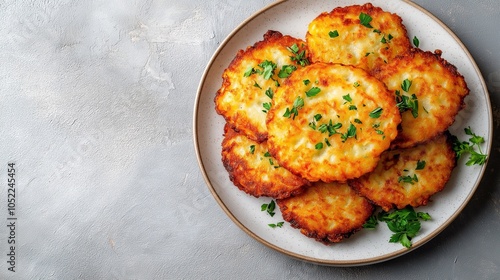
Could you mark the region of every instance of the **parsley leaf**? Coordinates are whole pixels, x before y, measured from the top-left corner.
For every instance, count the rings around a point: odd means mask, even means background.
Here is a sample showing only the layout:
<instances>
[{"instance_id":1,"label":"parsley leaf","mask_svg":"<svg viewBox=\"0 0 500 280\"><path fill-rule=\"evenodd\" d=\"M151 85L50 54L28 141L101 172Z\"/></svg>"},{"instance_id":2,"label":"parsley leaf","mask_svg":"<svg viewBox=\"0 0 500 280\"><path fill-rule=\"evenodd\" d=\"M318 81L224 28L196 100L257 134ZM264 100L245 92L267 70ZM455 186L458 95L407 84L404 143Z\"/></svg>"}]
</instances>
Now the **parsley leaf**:
<instances>
[{"instance_id":1,"label":"parsley leaf","mask_svg":"<svg viewBox=\"0 0 500 280\"><path fill-rule=\"evenodd\" d=\"M274 73L275 68L276 70L277 65L271 61L265 60L259 64L259 67L263 68L262 73L263 77L267 80L271 78Z\"/></svg>"},{"instance_id":2,"label":"parsley leaf","mask_svg":"<svg viewBox=\"0 0 500 280\"><path fill-rule=\"evenodd\" d=\"M274 228L281 228L284 224L283 220L282 222L279 222L275 224L268 224L269 227Z\"/></svg>"},{"instance_id":3,"label":"parsley leaf","mask_svg":"<svg viewBox=\"0 0 500 280\"><path fill-rule=\"evenodd\" d=\"M487 160L488 156L482 152L481 148L481 144L485 142L484 138L475 134L470 127L465 128L464 130L467 135L471 136L468 141L459 141L457 137L453 135L453 148L456 154L457 160L460 159L463 154L469 154L469 157L466 163L467 166L478 165L483 165Z\"/></svg>"},{"instance_id":4,"label":"parsley leaf","mask_svg":"<svg viewBox=\"0 0 500 280\"><path fill-rule=\"evenodd\" d=\"M321 133L325 133L328 132L329 136L331 136L338 133L336 130L341 128L343 124L339 123L333 124L332 120L330 120L328 124L321 124L318 128L318 129Z\"/></svg>"},{"instance_id":5,"label":"parsley leaf","mask_svg":"<svg viewBox=\"0 0 500 280\"><path fill-rule=\"evenodd\" d=\"M323 148L323 144L324 143L320 142L316 144L315 145L315 149L317 150L321 150Z\"/></svg>"},{"instance_id":6,"label":"parsley leaf","mask_svg":"<svg viewBox=\"0 0 500 280\"><path fill-rule=\"evenodd\" d=\"M411 240L417 235L421 228L420 220L426 221L431 219L431 217L428 213L422 212L416 212L410 205L408 207L390 212L383 211L377 214L372 215L363 226L364 228L373 229L378 225L378 221L385 222L390 230L393 232L389 240L390 243L400 243L407 248L411 248L412 244Z\"/></svg>"},{"instance_id":7,"label":"parsley leaf","mask_svg":"<svg viewBox=\"0 0 500 280\"><path fill-rule=\"evenodd\" d=\"M292 72L296 70L298 68L292 65L283 65L281 70L279 71L278 76L280 78L286 78L290 76Z\"/></svg>"},{"instance_id":8,"label":"parsley leaf","mask_svg":"<svg viewBox=\"0 0 500 280\"><path fill-rule=\"evenodd\" d=\"M268 88L265 92L266 96L267 96L271 99L273 99L274 93L272 89L270 88Z\"/></svg>"},{"instance_id":9,"label":"parsley leaf","mask_svg":"<svg viewBox=\"0 0 500 280\"><path fill-rule=\"evenodd\" d=\"M418 117L418 100L415 94L412 94L411 97L407 96L408 95L401 94L399 90L396 90L395 95L396 93L396 98L397 106L399 109L400 113L410 110L412 114L413 117L416 118Z\"/></svg>"},{"instance_id":10,"label":"parsley leaf","mask_svg":"<svg viewBox=\"0 0 500 280\"><path fill-rule=\"evenodd\" d=\"M370 216L368 220L367 220L363 226L363 228L371 229L375 229L378 224L378 220L376 216L375 215L371 215L373 216Z\"/></svg>"},{"instance_id":11,"label":"parsley leaf","mask_svg":"<svg viewBox=\"0 0 500 280\"><path fill-rule=\"evenodd\" d=\"M378 107L375 109L371 112L370 112L369 116L372 118L379 118L381 115L383 111L384 110L380 107Z\"/></svg>"},{"instance_id":12,"label":"parsley leaf","mask_svg":"<svg viewBox=\"0 0 500 280\"><path fill-rule=\"evenodd\" d=\"M419 40L416 35L415 37L414 35L413 42L414 46L418 48L419 46Z\"/></svg>"},{"instance_id":13,"label":"parsley leaf","mask_svg":"<svg viewBox=\"0 0 500 280\"><path fill-rule=\"evenodd\" d=\"M263 103L263 106L264 110L261 110L265 113L269 113L267 112L271 109L272 103L270 102L266 102L268 103Z\"/></svg>"},{"instance_id":14,"label":"parsley leaf","mask_svg":"<svg viewBox=\"0 0 500 280\"><path fill-rule=\"evenodd\" d=\"M335 38L339 36L339 34L337 30L333 30L335 31L330 31L329 33L329 37L331 38Z\"/></svg>"},{"instance_id":15,"label":"parsley leaf","mask_svg":"<svg viewBox=\"0 0 500 280\"><path fill-rule=\"evenodd\" d=\"M341 134L342 143L343 142L347 141L348 138L355 138L356 136L356 127L351 123L347 130L348 131L344 134Z\"/></svg>"},{"instance_id":16,"label":"parsley leaf","mask_svg":"<svg viewBox=\"0 0 500 280\"><path fill-rule=\"evenodd\" d=\"M290 56L291 60L297 62L299 65L304 66L309 65L309 62L306 56L305 50L300 51L300 49L297 44L293 44L292 46L288 47L287 46L287 50L291 52L293 55L294 56Z\"/></svg>"},{"instance_id":17,"label":"parsley leaf","mask_svg":"<svg viewBox=\"0 0 500 280\"><path fill-rule=\"evenodd\" d=\"M296 119L295 118L298 114L298 110L304 107L304 99L299 96L298 95L293 104L292 109L286 108L286 110L283 116L284 117L288 117L286 118L292 117L292 119Z\"/></svg>"},{"instance_id":18,"label":"parsley leaf","mask_svg":"<svg viewBox=\"0 0 500 280\"><path fill-rule=\"evenodd\" d=\"M255 145L251 145L250 148L250 153L253 154L254 154L255 150Z\"/></svg>"},{"instance_id":19,"label":"parsley leaf","mask_svg":"<svg viewBox=\"0 0 500 280\"><path fill-rule=\"evenodd\" d=\"M317 95L317 94L321 92L321 89L317 87L313 87L311 88L306 92L306 96L308 97L312 97Z\"/></svg>"},{"instance_id":20,"label":"parsley leaf","mask_svg":"<svg viewBox=\"0 0 500 280\"><path fill-rule=\"evenodd\" d=\"M409 90L412 84L412 81L408 79L405 79L401 85L401 88L404 90L402 91L409 92Z\"/></svg>"},{"instance_id":21,"label":"parsley leaf","mask_svg":"<svg viewBox=\"0 0 500 280\"><path fill-rule=\"evenodd\" d=\"M398 178L398 182L408 183L413 184L416 182L418 182L418 178L416 174L412 175L414 176L407 175L405 176L401 176Z\"/></svg>"},{"instance_id":22,"label":"parsley leaf","mask_svg":"<svg viewBox=\"0 0 500 280\"><path fill-rule=\"evenodd\" d=\"M421 170L425 168L426 164L426 162L422 160L423 161L419 160L418 159L416 170Z\"/></svg>"},{"instance_id":23,"label":"parsley leaf","mask_svg":"<svg viewBox=\"0 0 500 280\"><path fill-rule=\"evenodd\" d=\"M360 24L368 28L373 28L370 24L371 20L372 22L372 17L369 15L365 13L361 12L359 16Z\"/></svg>"},{"instance_id":24,"label":"parsley leaf","mask_svg":"<svg viewBox=\"0 0 500 280\"><path fill-rule=\"evenodd\" d=\"M257 72L255 70L253 67L249 67L244 73L243 77L244 75L244 77L248 77Z\"/></svg>"},{"instance_id":25,"label":"parsley leaf","mask_svg":"<svg viewBox=\"0 0 500 280\"><path fill-rule=\"evenodd\" d=\"M341 97L348 102L352 102L352 97L351 99L350 94L348 94Z\"/></svg>"},{"instance_id":26,"label":"parsley leaf","mask_svg":"<svg viewBox=\"0 0 500 280\"><path fill-rule=\"evenodd\" d=\"M272 218L275 214L274 210L275 212L276 205L274 200L271 200L271 202L267 204L262 204L261 207L261 211L266 211Z\"/></svg>"}]
</instances>

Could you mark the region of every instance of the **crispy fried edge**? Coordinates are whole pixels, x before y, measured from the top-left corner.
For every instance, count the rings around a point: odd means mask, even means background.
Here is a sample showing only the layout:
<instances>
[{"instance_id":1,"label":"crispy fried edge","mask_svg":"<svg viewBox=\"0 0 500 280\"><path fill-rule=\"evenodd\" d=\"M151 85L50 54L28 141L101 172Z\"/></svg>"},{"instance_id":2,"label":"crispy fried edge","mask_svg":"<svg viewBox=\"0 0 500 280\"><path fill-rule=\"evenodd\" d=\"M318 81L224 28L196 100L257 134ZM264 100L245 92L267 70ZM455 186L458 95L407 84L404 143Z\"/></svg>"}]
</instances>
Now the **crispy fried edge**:
<instances>
[{"instance_id":1,"label":"crispy fried edge","mask_svg":"<svg viewBox=\"0 0 500 280\"><path fill-rule=\"evenodd\" d=\"M337 230L333 232L319 232L315 230L310 230L305 227L303 222L304 220L309 221L309 217L302 217L294 212L288 210L286 203L288 199L297 199L297 197L292 197L285 199L278 199L276 202L282 214L284 220L290 223L293 228L299 229L302 234L319 242L325 245L331 245L342 241L350 237L362 229L364 224L374 212L375 208L369 200L359 195L353 190L350 194L357 196L363 200L361 207L364 209L367 214L363 222L358 226L342 230ZM305 191L314 191L314 184ZM346 183L345 187L349 187ZM330 213L324 213L327 215Z\"/></svg>"},{"instance_id":2,"label":"crispy fried edge","mask_svg":"<svg viewBox=\"0 0 500 280\"><path fill-rule=\"evenodd\" d=\"M246 193L255 197L259 197L264 196L279 199L290 197L290 196L300 194L310 183L304 179L291 173L289 178L283 178L276 182L282 184L293 183L297 187L294 189L284 190L275 190L275 182L265 183L259 182L259 178L256 178L250 182L242 180L246 178L246 174L238 174L236 166L240 166L243 170L247 170L249 167L244 159L234 160L234 157L227 157L236 144L228 145L227 143L235 137L239 136L246 137L245 135L237 132L227 124L224 128L224 138L222 142L222 151L221 153L223 165L229 174L229 178L237 188ZM261 143L256 143L256 145L263 144Z\"/></svg>"},{"instance_id":3,"label":"crispy fried edge","mask_svg":"<svg viewBox=\"0 0 500 280\"><path fill-rule=\"evenodd\" d=\"M416 207L423 206L427 205L431 197L439 192L443 191L452 175L453 171L457 164L457 160L455 151L453 149L453 137L449 131L445 131L445 132L428 141L432 141L439 137L444 135L446 138L446 145L448 150L446 154L453 163L452 167L449 173L443 181L442 187L436 188L436 192L421 197L417 200L412 201L416 203L404 204L400 204L393 202L387 202L376 201L372 198L367 195L367 193L362 191L364 185L358 181L363 180L371 175L369 173L359 178L351 180L347 182L349 186L355 190L358 194L366 198L375 205L380 206L383 210L387 212L393 209L402 209L408 206ZM400 150L412 149L413 147L410 148L404 148ZM393 152L397 150L390 150L386 152ZM418 145L425 145L425 143L422 143Z\"/></svg>"}]
</instances>

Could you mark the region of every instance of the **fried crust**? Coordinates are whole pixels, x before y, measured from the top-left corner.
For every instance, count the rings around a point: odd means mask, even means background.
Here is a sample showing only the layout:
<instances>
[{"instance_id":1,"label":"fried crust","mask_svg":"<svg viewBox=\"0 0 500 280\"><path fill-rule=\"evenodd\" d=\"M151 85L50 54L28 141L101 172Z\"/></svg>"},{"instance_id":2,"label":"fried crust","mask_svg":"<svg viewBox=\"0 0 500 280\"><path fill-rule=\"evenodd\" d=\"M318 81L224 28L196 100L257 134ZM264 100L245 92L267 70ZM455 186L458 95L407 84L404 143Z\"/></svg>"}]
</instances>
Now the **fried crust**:
<instances>
[{"instance_id":1,"label":"fried crust","mask_svg":"<svg viewBox=\"0 0 500 280\"><path fill-rule=\"evenodd\" d=\"M251 139L260 142L265 141L267 137L267 131L265 123L266 115L264 104L271 104L271 98L266 94L266 90L274 92L283 79L277 76L284 65L292 65L295 67L300 67L297 61L291 58L295 56L288 48L295 45L299 48L299 53L305 50L304 41L281 33L277 31L270 31L264 34L263 40L258 42L244 50L240 50L230 64L223 73L223 82L215 97L215 107L218 114L222 115L231 127L244 134ZM264 70L258 65L265 61L269 61L277 65L272 74L267 80L264 74L257 73L253 73L249 75L245 75L250 69L260 70Z\"/></svg>"},{"instance_id":2,"label":"fried crust","mask_svg":"<svg viewBox=\"0 0 500 280\"><path fill-rule=\"evenodd\" d=\"M441 57L442 52L436 49L435 53L414 48L407 54L397 57L393 61L374 70L372 74L385 83L393 93L397 91L409 97L413 94L418 98L418 117L415 118L409 110L402 113L401 132L392 144L392 148L407 148L431 139L447 130L454 121L457 114L465 106L464 99L470 93L464 78L458 71L456 67ZM412 82L408 92L403 91L401 85L406 78Z\"/></svg>"},{"instance_id":3,"label":"fried crust","mask_svg":"<svg viewBox=\"0 0 500 280\"><path fill-rule=\"evenodd\" d=\"M374 208L369 201L358 195L346 184L317 182L307 189L301 194L289 198L277 200L277 204L281 210L284 220L290 223L292 227L299 229L301 233L307 236L325 244L330 244L340 242L361 229L363 225L373 212Z\"/></svg>"},{"instance_id":4,"label":"fried crust","mask_svg":"<svg viewBox=\"0 0 500 280\"><path fill-rule=\"evenodd\" d=\"M369 3L362 5L355 5L335 8L330 13L324 12L317 17L309 24L306 39L309 56L311 62L326 62L339 63L361 67L366 70L370 70L385 63L390 61L397 56L410 50L411 46L408 37L406 27L403 25L401 17L395 14L384 11L380 8ZM361 13L369 15L373 19L368 23L373 27L371 28L361 24L359 18ZM329 34L337 32L338 36Z\"/></svg>"},{"instance_id":5,"label":"fried crust","mask_svg":"<svg viewBox=\"0 0 500 280\"><path fill-rule=\"evenodd\" d=\"M450 177L453 170L456 165L456 156L452 146L452 138L448 131L427 142L411 148L390 150L384 153L377 168L372 172L354 180L350 180L348 184L361 195L365 197L375 204L380 206L384 211L388 211L394 208L401 209L407 206L417 207L422 206L427 204L431 196L443 190ZM425 166L421 169L417 170L418 162L425 162ZM404 178L405 178L412 182L405 181Z\"/></svg>"},{"instance_id":6,"label":"fried crust","mask_svg":"<svg viewBox=\"0 0 500 280\"><path fill-rule=\"evenodd\" d=\"M268 154L266 141L259 143L248 138L244 135L235 131L226 125L224 138L222 144L222 162L229 174L230 180L241 190L255 197L266 196L274 198L285 198L299 193L310 183L302 178L294 175L284 168L279 166L276 160Z\"/></svg>"},{"instance_id":7,"label":"fried crust","mask_svg":"<svg viewBox=\"0 0 500 280\"><path fill-rule=\"evenodd\" d=\"M374 169L382 152L389 148L391 141L396 137L401 119L392 93L387 90L384 84L359 68L337 64L315 63L295 71L278 89L273 98L273 105L267 116L268 138L269 151L283 166L292 172L312 182L321 180L325 182L342 181L358 177ZM300 97L304 105L297 108L297 114L287 115ZM306 93L316 88L321 91L309 98ZM381 114L376 118L369 115L379 107ZM350 137L345 136L351 131Z\"/></svg>"}]
</instances>

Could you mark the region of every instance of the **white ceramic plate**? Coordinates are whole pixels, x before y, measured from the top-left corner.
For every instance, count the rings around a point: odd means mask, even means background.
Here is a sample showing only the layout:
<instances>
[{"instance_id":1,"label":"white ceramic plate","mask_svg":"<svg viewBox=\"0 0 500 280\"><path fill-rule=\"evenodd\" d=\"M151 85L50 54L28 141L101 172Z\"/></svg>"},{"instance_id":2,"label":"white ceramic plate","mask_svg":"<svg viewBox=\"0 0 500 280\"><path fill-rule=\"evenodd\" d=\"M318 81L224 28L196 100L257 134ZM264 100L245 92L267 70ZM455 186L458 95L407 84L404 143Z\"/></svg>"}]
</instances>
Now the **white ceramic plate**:
<instances>
[{"instance_id":1,"label":"white ceramic plate","mask_svg":"<svg viewBox=\"0 0 500 280\"><path fill-rule=\"evenodd\" d=\"M341 243L330 246L326 246L302 235L298 230L291 228L286 222L283 228L272 229L267 224L281 221L281 214L278 210L275 216L271 217L260 211L261 204L270 202L269 198L254 198L238 190L230 181L228 175L221 162L221 147L224 119L215 112L213 100L222 80L221 75L239 49L243 49L262 39L262 35L270 29L304 39L309 22L322 12L331 10L335 7L366 3L364 1L348 0L322 0L306 3L300 0L290 0L273 4L254 14L233 31L220 46L209 63L199 85L194 111L194 141L200 168L212 194L229 217L245 232L260 242L287 255L306 261L329 265L344 266L364 265L388 260L406 253L422 245L437 235L453 221L471 198L481 179L486 166L465 166L465 159L461 159L444 191L434 196L427 206L417 210L428 212L432 217L432 221L423 222L419 235L413 239L413 249L407 249L398 244L387 242L391 234L384 224L380 224L375 231L363 230ZM489 153L492 141L492 118L491 107L485 83L472 57L460 41L442 22L420 7L408 1L398 1L372 0L373 4L401 16L411 38L417 36L420 40L420 49L433 51L440 48L443 52L442 57L455 65L465 78L471 91L466 100L466 109L461 111L450 131L462 140L466 140L463 129L468 126L472 127L475 133L487 139L482 151Z\"/></svg>"}]
</instances>

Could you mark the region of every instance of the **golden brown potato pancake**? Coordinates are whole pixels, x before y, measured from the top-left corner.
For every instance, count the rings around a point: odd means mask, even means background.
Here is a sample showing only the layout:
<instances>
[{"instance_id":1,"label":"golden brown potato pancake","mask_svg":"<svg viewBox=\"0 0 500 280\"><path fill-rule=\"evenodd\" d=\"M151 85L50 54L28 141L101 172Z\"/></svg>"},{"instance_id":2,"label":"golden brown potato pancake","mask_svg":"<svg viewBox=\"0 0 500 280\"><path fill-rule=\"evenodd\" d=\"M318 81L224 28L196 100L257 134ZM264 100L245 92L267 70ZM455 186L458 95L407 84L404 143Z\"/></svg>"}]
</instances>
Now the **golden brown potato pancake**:
<instances>
[{"instance_id":1,"label":"golden brown potato pancake","mask_svg":"<svg viewBox=\"0 0 500 280\"><path fill-rule=\"evenodd\" d=\"M290 36L285 36L276 31L268 31L264 36L263 40L258 42L244 50L240 50L230 64L223 73L223 82L215 97L216 111L223 116L228 123L235 129L247 135L251 139L261 142L267 139L267 131L265 123L266 114L271 105L272 96L283 79L296 69L308 63L306 58L304 41Z\"/></svg>"},{"instance_id":2,"label":"golden brown potato pancake","mask_svg":"<svg viewBox=\"0 0 500 280\"><path fill-rule=\"evenodd\" d=\"M431 196L443 190L456 164L456 156L452 146L452 140L449 133L445 133L429 141L411 148L390 150L383 154L379 164L374 171L359 178L348 182L348 184L360 194L381 207L384 211L388 211L393 208L401 209L407 206L417 207L427 204Z\"/></svg>"},{"instance_id":3,"label":"golden brown potato pancake","mask_svg":"<svg viewBox=\"0 0 500 280\"><path fill-rule=\"evenodd\" d=\"M328 13L324 12L317 17L309 24L306 36L307 46L311 62L330 62L357 66L366 70L370 70L391 61L395 57L410 50L411 46L408 37L406 29L398 15L384 11L380 8L368 3L361 6L357 5L336 8Z\"/></svg>"},{"instance_id":4,"label":"golden brown potato pancake","mask_svg":"<svg viewBox=\"0 0 500 280\"><path fill-rule=\"evenodd\" d=\"M277 200L277 204L281 210L284 220L290 223L292 227L300 229L301 233L325 244L337 243L350 236L361 229L363 225L373 212L374 208L366 199L360 196L345 183L331 183L317 182L300 194L284 199Z\"/></svg>"},{"instance_id":5,"label":"golden brown potato pancake","mask_svg":"<svg viewBox=\"0 0 500 280\"><path fill-rule=\"evenodd\" d=\"M283 166L292 172L312 182L320 180L325 182L342 181L358 177L374 169L378 162L381 153L387 149L397 134L397 128L401 119L392 93L387 90L384 84L360 68L338 64L315 63L295 71L278 89L274 96L273 103L267 119L269 151L278 161Z\"/></svg>"},{"instance_id":6,"label":"golden brown potato pancake","mask_svg":"<svg viewBox=\"0 0 500 280\"><path fill-rule=\"evenodd\" d=\"M457 114L464 106L464 99L470 93L463 76L458 72L456 67L452 65L442 58L439 49L434 53L413 48L408 54L398 57L391 62L376 69L372 73L387 85L390 90L400 96L397 102L417 104L416 110L407 110L402 113L402 130L392 144L393 148L397 147L401 148L410 147L426 141L447 130L454 121Z\"/></svg>"},{"instance_id":7,"label":"golden brown potato pancake","mask_svg":"<svg viewBox=\"0 0 500 280\"><path fill-rule=\"evenodd\" d=\"M229 174L231 182L241 190L255 197L266 196L276 198L285 198L291 195L300 193L303 187L310 183L306 180L294 175L284 168L279 166L277 161L269 155L267 148L266 142L258 142L251 140L244 135L236 132L226 125L224 138L222 144L222 158L223 164Z\"/></svg>"}]
</instances>

